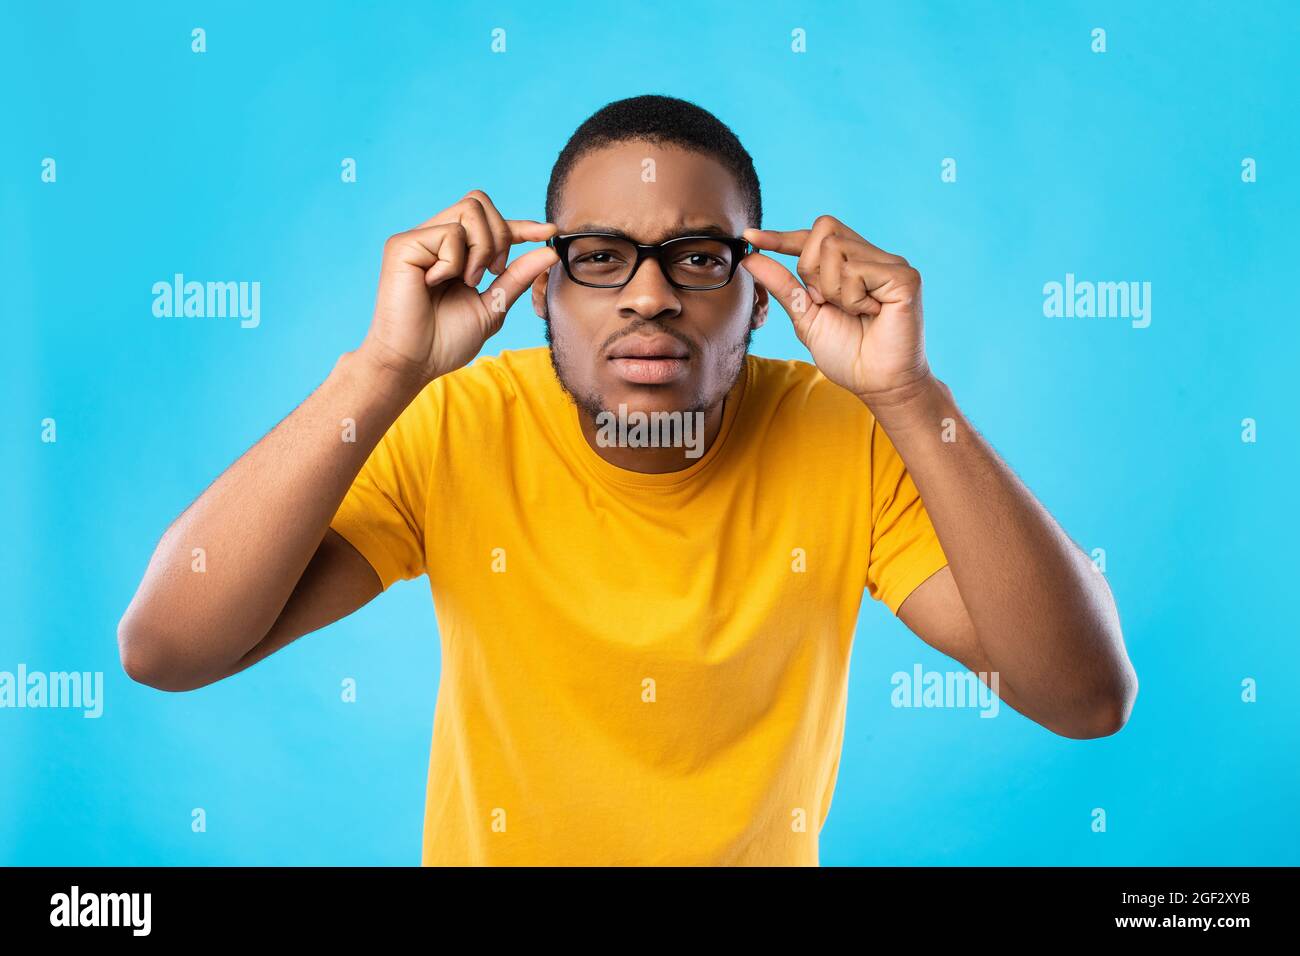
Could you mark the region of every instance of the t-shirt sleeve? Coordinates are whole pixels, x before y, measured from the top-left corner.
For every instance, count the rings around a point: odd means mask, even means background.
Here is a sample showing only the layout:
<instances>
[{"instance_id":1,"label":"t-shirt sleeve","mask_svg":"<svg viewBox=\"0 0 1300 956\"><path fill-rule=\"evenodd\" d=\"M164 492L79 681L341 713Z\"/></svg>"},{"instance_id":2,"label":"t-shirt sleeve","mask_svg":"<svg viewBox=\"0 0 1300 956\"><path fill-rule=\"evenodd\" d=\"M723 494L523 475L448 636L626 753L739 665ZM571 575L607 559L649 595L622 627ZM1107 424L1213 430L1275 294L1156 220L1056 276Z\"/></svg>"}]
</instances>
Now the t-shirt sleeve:
<instances>
[{"instance_id":1,"label":"t-shirt sleeve","mask_svg":"<svg viewBox=\"0 0 1300 956\"><path fill-rule=\"evenodd\" d=\"M425 573L425 506L434 432L431 387L409 404L374 447L349 489L329 525L357 549L377 573L384 591L397 581L411 579Z\"/></svg>"},{"instance_id":2,"label":"t-shirt sleeve","mask_svg":"<svg viewBox=\"0 0 1300 956\"><path fill-rule=\"evenodd\" d=\"M918 491L902 460L882 427L873 419L871 426L871 543L866 586L871 598L883 601L893 614L915 588L948 563Z\"/></svg>"}]
</instances>

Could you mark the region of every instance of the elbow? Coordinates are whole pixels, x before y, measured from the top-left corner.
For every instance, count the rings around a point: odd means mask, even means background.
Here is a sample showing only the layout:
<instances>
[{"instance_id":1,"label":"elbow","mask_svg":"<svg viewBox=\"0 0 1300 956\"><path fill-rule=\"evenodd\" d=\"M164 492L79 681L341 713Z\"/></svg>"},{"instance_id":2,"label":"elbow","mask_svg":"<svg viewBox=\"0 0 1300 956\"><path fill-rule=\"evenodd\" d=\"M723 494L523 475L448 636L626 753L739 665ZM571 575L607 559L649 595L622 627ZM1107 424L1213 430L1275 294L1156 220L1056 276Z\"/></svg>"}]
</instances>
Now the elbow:
<instances>
[{"instance_id":1,"label":"elbow","mask_svg":"<svg viewBox=\"0 0 1300 956\"><path fill-rule=\"evenodd\" d=\"M1114 735L1125 727L1134 707L1138 691L1138 680L1132 667L1126 660L1124 669L1113 689L1102 696L1101 702L1092 709L1089 720L1081 733L1069 735L1084 739L1095 739Z\"/></svg>"},{"instance_id":2,"label":"elbow","mask_svg":"<svg viewBox=\"0 0 1300 956\"><path fill-rule=\"evenodd\" d=\"M170 664L165 642L157 635L144 630L133 618L129 609L118 624L117 635L120 660L124 671L130 679L140 684L164 691L177 692L192 690L203 685L181 678Z\"/></svg>"},{"instance_id":3,"label":"elbow","mask_svg":"<svg viewBox=\"0 0 1300 956\"><path fill-rule=\"evenodd\" d=\"M1065 735L1079 739L1095 739L1115 735L1126 726L1135 704L1139 686L1136 672L1126 653L1117 613L1112 612L1109 626L1093 643L1106 648L1105 664L1095 676L1093 692L1082 698L1091 702L1080 715L1074 731Z\"/></svg>"}]
</instances>

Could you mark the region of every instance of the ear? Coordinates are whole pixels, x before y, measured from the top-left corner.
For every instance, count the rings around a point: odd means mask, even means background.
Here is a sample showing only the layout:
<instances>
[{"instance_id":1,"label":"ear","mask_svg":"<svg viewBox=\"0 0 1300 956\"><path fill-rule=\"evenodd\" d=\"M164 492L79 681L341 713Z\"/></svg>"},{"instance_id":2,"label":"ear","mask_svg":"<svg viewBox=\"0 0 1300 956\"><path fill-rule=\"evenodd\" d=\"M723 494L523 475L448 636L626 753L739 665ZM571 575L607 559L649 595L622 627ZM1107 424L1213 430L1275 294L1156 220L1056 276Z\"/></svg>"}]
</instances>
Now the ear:
<instances>
[{"instance_id":1,"label":"ear","mask_svg":"<svg viewBox=\"0 0 1300 956\"><path fill-rule=\"evenodd\" d=\"M535 314L542 319L547 318L547 309L546 294L550 270L548 269L537 276L531 285L531 300Z\"/></svg>"},{"instance_id":2,"label":"ear","mask_svg":"<svg viewBox=\"0 0 1300 956\"><path fill-rule=\"evenodd\" d=\"M769 306L769 294L767 289L755 280L754 285L754 304L751 316L751 328L755 330L762 327L766 320Z\"/></svg>"}]
</instances>

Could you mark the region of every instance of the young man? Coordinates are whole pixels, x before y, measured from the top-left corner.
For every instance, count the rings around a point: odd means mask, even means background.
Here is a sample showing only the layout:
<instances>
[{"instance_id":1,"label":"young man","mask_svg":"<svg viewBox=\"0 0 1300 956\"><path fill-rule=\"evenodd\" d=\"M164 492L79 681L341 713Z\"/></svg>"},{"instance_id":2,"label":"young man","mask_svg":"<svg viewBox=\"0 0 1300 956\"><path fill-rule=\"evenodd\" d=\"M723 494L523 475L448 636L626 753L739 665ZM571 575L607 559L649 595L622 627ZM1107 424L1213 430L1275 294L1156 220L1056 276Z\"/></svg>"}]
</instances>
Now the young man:
<instances>
[{"instance_id":1,"label":"young man","mask_svg":"<svg viewBox=\"0 0 1300 956\"><path fill-rule=\"evenodd\" d=\"M995 684L1003 701L1058 734L1079 739L1112 734L1126 722L1137 688L1106 581L973 429L925 360L918 272L828 215L799 231L762 230L758 179L747 151L716 117L682 100L647 95L606 105L578 129L554 165L543 222L506 219L479 189L386 245L373 324L358 350L344 354L321 387L208 488L165 534L118 632L124 668L134 679L169 691L195 688L238 672L294 640L359 608L396 581L427 574L438 616L443 662L429 767L423 864L815 864L840 760L851 642L864 588L924 640ZM550 344L470 362L527 289ZM775 297L816 363L758 358L747 349ZM758 249L798 256L797 277ZM207 573L190 573L191 548L207 548ZM646 419L676 426L649 445ZM507 265L513 243L547 241ZM485 269L498 277L480 294Z\"/></svg>"}]
</instances>

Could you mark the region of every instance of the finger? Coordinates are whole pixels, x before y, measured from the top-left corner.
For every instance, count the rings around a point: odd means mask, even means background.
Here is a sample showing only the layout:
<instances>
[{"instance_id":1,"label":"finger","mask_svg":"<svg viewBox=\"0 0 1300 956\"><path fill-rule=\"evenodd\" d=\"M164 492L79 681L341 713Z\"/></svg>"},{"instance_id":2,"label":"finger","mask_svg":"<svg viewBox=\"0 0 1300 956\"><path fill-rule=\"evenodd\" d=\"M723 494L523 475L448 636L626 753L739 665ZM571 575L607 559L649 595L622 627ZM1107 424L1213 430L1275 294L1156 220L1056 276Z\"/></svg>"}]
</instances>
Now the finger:
<instances>
[{"instance_id":1,"label":"finger","mask_svg":"<svg viewBox=\"0 0 1300 956\"><path fill-rule=\"evenodd\" d=\"M467 197L460 202L459 221L465 226L468 236L469 253L465 265L464 280L468 285L477 286L487 266L496 257L497 252L487 214L482 204L477 198Z\"/></svg>"},{"instance_id":2,"label":"finger","mask_svg":"<svg viewBox=\"0 0 1300 956\"><path fill-rule=\"evenodd\" d=\"M757 248L794 256L800 255L811 230L807 229L788 231L767 230L750 228L744 230L742 236Z\"/></svg>"},{"instance_id":3,"label":"finger","mask_svg":"<svg viewBox=\"0 0 1300 956\"><path fill-rule=\"evenodd\" d=\"M539 276L559 261L557 254L550 246L531 250L510 263L505 269L479 297L494 318L500 319Z\"/></svg>"},{"instance_id":4,"label":"finger","mask_svg":"<svg viewBox=\"0 0 1300 956\"><path fill-rule=\"evenodd\" d=\"M850 261L843 261L836 267L840 277L835 296L829 299L849 314L870 317L879 315L882 307L881 302L872 295L868 285L867 272L877 267Z\"/></svg>"},{"instance_id":5,"label":"finger","mask_svg":"<svg viewBox=\"0 0 1300 956\"><path fill-rule=\"evenodd\" d=\"M464 266L463 280L474 287L481 278L482 271L496 254L486 214L480 202L475 198L466 196L416 228L413 232L440 225L459 224L465 228L470 255Z\"/></svg>"},{"instance_id":6,"label":"finger","mask_svg":"<svg viewBox=\"0 0 1300 956\"><path fill-rule=\"evenodd\" d=\"M920 273L906 264L890 263L877 263L849 260L844 269L854 276L853 280L879 306L873 307L856 293L850 293L848 297L867 307L861 312L872 316L880 312L880 304L900 303L909 305L920 289ZM849 310L849 306L845 303L845 310Z\"/></svg>"},{"instance_id":7,"label":"finger","mask_svg":"<svg viewBox=\"0 0 1300 956\"><path fill-rule=\"evenodd\" d=\"M843 238L865 243L866 241L863 237L843 222L835 217L828 215L821 215L814 222L814 229L819 224L826 225L829 234L839 236Z\"/></svg>"},{"instance_id":8,"label":"finger","mask_svg":"<svg viewBox=\"0 0 1300 956\"><path fill-rule=\"evenodd\" d=\"M804 254L810 241L821 235L834 234L859 240L863 238L836 218L828 215L821 215L814 221L813 228L787 231L755 229L745 229L741 235L757 247L789 255L800 255Z\"/></svg>"},{"instance_id":9,"label":"finger","mask_svg":"<svg viewBox=\"0 0 1300 956\"><path fill-rule=\"evenodd\" d=\"M558 227L553 223L528 219L508 219L504 221L510 232L512 244L533 241L543 241L555 232ZM417 229L459 221L458 204L442 211L418 225Z\"/></svg>"},{"instance_id":10,"label":"finger","mask_svg":"<svg viewBox=\"0 0 1300 956\"><path fill-rule=\"evenodd\" d=\"M511 243L511 233L502 215L485 192L479 189L473 189L466 196L477 199L485 212L491 233L495 252L487 268L494 274L499 275L505 267Z\"/></svg>"},{"instance_id":11,"label":"finger","mask_svg":"<svg viewBox=\"0 0 1300 956\"><path fill-rule=\"evenodd\" d=\"M741 234L756 247L790 255L801 255L809 241L811 234L824 219L828 221L825 227L828 233L851 239L846 254L849 259L857 257L886 262L904 262L903 257L892 254L874 245L843 223L831 216L821 216L816 220L812 229L786 231L747 229Z\"/></svg>"},{"instance_id":12,"label":"finger","mask_svg":"<svg viewBox=\"0 0 1300 956\"><path fill-rule=\"evenodd\" d=\"M510 231L512 244L527 242L544 241L557 233L557 227L555 223L542 222L526 219L510 219L505 222Z\"/></svg>"},{"instance_id":13,"label":"finger","mask_svg":"<svg viewBox=\"0 0 1300 956\"><path fill-rule=\"evenodd\" d=\"M905 263L906 261L903 257L890 253L873 244L854 233L850 240L844 244L845 257L851 260L856 259L867 261L890 263Z\"/></svg>"},{"instance_id":14,"label":"finger","mask_svg":"<svg viewBox=\"0 0 1300 956\"><path fill-rule=\"evenodd\" d=\"M802 341L811 322L820 306L811 300L808 291L784 265L761 253L756 252L748 254L740 263L778 302L790 317L797 333Z\"/></svg>"},{"instance_id":15,"label":"finger","mask_svg":"<svg viewBox=\"0 0 1300 956\"><path fill-rule=\"evenodd\" d=\"M839 222L832 217L823 215L818 217L809 233L796 266L796 271L806 286L814 301L819 304L827 301L820 272L824 254L824 247L828 239L833 239L833 231Z\"/></svg>"},{"instance_id":16,"label":"finger","mask_svg":"<svg viewBox=\"0 0 1300 956\"><path fill-rule=\"evenodd\" d=\"M515 219L517 220L504 220L510 233L511 243L516 244L528 242L544 241L558 232L558 227L552 223ZM498 257L502 269L494 270L499 277L507 266L509 251L508 249Z\"/></svg>"},{"instance_id":17,"label":"finger","mask_svg":"<svg viewBox=\"0 0 1300 956\"><path fill-rule=\"evenodd\" d=\"M818 262L817 282L809 287L810 294L817 292L822 296L821 301L827 301L841 306L841 288L843 283L845 259L843 249L843 240L834 235L828 235L822 240Z\"/></svg>"},{"instance_id":18,"label":"finger","mask_svg":"<svg viewBox=\"0 0 1300 956\"><path fill-rule=\"evenodd\" d=\"M385 264L403 266L417 269L425 274L426 283L431 285L463 272L466 255L467 243L465 228L459 223L448 223L413 230L395 235L386 243Z\"/></svg>"}]
</instances>

